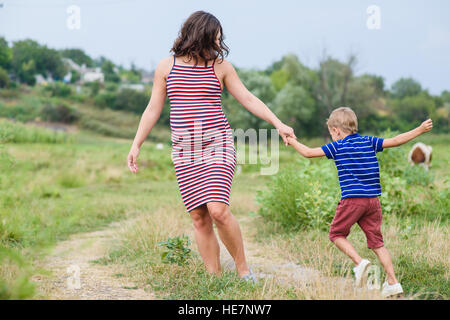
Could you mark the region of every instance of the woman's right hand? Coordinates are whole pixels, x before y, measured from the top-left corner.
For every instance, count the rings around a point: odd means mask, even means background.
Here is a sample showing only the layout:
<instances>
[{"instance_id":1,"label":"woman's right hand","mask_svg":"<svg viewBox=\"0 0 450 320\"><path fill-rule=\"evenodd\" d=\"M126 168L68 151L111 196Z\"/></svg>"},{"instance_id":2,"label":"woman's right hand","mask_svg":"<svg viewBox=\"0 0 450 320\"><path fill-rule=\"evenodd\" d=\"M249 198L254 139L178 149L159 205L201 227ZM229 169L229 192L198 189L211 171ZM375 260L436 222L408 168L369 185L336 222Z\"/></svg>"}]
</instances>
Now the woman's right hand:
<instances>
[{"instance_id":1,"label":"woman's right hand","mask_svg":"<svg viewBox=\"0 0 450 320\"><path fill-rule=\"evenodd\" d=\"M128 155L128 167L132 173L137 173L138 169L137 163L137 159L139 155L140 151L140 148L138 147L133 145Z\"/></svg>"}]
</instances>

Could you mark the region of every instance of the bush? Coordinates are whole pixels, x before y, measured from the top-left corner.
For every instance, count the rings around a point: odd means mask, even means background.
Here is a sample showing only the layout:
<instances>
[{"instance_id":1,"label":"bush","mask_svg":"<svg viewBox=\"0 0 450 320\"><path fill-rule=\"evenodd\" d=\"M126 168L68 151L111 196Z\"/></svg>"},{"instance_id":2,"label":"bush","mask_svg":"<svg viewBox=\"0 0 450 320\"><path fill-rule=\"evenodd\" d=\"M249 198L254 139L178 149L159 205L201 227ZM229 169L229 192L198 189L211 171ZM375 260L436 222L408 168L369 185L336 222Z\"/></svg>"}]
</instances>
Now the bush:
<instances>
[{"instance_id":1,"label":"bush","mask_svg":"<svg viewBox=\"0 0 450 320\"><path fill-rule=\"evenodd\" d=\"M101 85L99 81L93 81L95 82L90 82L84 83L84 87L89 88L90 90L90 94L88 94L92 97L94 97L99 93Z\"/></svg>"},{"instance_id":2,"label":"bush","mask_svg":"<svg viewBox=\"0 0 450 320\"><path fill-rule=\"evenodd\" d=\"M72 142L73 138L66 133L62 132L59 132L47 129L30 126L19 123L14 123L7 120L0 120L0 143L59 143Z\"/></svg>"},{"instance_id":3,"label":"bush","mask_svg":"<svg viewBox=\"0 0 450 320\"><path fill-rule=\"evenodd\" d=\"M260 206L259 215L274 225L279 226L281 230L287 232L310 228L326 230L335 214L336 206L340 196L340 191L335 164L331 161L323 159L314 162L300 157L295 164L281 170L278 174L274 176L266 191L258 191L256 201ZM408 216L421 215L431 220L437 217L448 215L447 209L450 205L450 190L437 191L433 183L434 175L420 166L411 166L408 162L407 157L409 149L406 145L402 147L386 149L382 152L377 154L380 166L380 177L382 194L380 198L383 214L387 215ZM398 133L387 131L380 137L392 137Z\"/></svg>"},{"instance_id":4,"label":"bush","mask_svg":"<svg viewBox=\"0 0 450 320\"><path fill-rule=\"evenodd\" d=\"M42 109L41 114L43 119L47 121L58 122L68 123L72 123L78 120L80 116L78 112L74 109L69 107L65 104L62 103L55 106L51 104L48 104Z\"/></svg>"},{"instance_id":5,"label":"bush","mask_svg":"<svg viewBox=\"0 0 450 320\"><path fill-rule=\"evenodd\" d=\"M180 266L188 264L188 262L191 257L191 250L189 247L190 241L187 235L183 235L172 238L169 237L167 241L158 243L159 246L164 246L166 249L161 256L163 263L171 263L180 265Z\"/></svg>"},{"instance_id":6,"label":"bush","mask_svg":"<svg viewBox=\"0 0 450 320\"><path fill-rule=\"evenodd\" d=\"M146 108L148 103L149 97L146 93L141 92L131 89L126 88L121 90L120 90L117 96L116 100L113 106L113 109L120 110L124 110L131 111L137 113L142 113Z\"/></svg>"},{"instance_id":7,"label":"bush","mask_svg":"<svg viewBox=\"0 0 450 320\"><path fill-rule=\"evenodd\" d=\"M115 105L115 102L117 97L116 93L112 92L106 92L96 96L94 99L94 103L98 106L102 108L108 107L111 108Z\"/></svg>"},{"instance_id":8,"label":"bush","mask_svg":"<svg viewBox=\"0 0 450 320\"><path fill-rule=\"evenodd\" d=\"M9 76L7 71L0 67L0 88L8 88L9 86Z\"/></svg>"},{"instance_id":9,"label":"bush","mask_svg":"<svg viewBox=\"0 0 450 320\"><path fill-rule=\"evenodd\" d=\"M71 95L72 91L70 86L64 83L60 82L55 82L44 87L44 92L48 92L52 97L67 97Z\"/></svg>"},{"instance_id":10,"label":"bush","mask_svg":"<svg viewBox=\"0 0 450 320\"><path fill-rule=\"evenodd\" d=\"M261 205L258 213L265 219L278 225L285 231L296 231L302 229L312 228L319 229L327 229L333 218L339 198L339 189L336 169L332 166L330 162L324 160L313 163L309 160L303 159L299 159L296 165L290 166L280 171L280 173L272 177L272 180L267 191L257 191L256 202Z\"/></svg>"}]
</instances>

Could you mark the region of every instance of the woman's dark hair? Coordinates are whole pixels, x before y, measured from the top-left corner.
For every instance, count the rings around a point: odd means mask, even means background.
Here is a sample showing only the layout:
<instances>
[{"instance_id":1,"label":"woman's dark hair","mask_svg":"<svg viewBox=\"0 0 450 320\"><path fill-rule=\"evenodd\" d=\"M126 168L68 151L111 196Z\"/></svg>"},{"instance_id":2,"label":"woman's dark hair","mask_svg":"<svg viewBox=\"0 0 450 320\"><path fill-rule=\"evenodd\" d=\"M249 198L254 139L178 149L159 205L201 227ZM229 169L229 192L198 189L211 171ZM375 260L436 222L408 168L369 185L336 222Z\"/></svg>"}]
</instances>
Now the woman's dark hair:
<instances>
[{"instance_id":1,"label":"woman's dark hair","mask_svg":"<svg viewBox=\"0 0 450 320\"><path fill-rule=\"evenodd\" d=\"M175 41L170 51L174 52L174 56L187 56L189 61L194 58L195 62L194 68L198 63L200 57L205 61L205 68L209 60L214 60L220 56L223 62L224 56L228 56L229 49L223 41L224 37L222 30L222 27L218 19L212 14L202 11L196 11L189 16L182 26L177 39ZM219 47L215 42L216 36L220 30L220 36Z\"/></svg>"}]
</instances>

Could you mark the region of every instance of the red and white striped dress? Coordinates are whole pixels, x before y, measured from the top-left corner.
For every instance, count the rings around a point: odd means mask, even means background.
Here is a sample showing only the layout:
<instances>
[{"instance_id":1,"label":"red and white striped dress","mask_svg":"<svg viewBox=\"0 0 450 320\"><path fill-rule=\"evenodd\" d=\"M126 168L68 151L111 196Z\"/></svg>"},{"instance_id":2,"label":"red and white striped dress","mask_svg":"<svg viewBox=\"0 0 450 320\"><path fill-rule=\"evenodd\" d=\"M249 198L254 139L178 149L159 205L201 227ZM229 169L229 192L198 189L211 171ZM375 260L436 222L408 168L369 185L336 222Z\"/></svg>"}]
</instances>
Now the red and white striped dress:
<instances>
[{"instance_id":1,"label":"red and white striped dress","mask_svg":"<svg viewBox=\"0 0 450 320\"><path fill-rule=\"evenodd\" d=\"M181 196L187 212L207 202L215 201L223 202L229 205L229 199L233 177L236 165L236 154L232 132L221 105L221 97L222 91L221 84L214 71L214 63L208 67L196 65L196 67L176 64L174 56L173 65L166 82L167 93L170 103L170 120L172 144L172 158Z\"/></svg>"}]
</instances>

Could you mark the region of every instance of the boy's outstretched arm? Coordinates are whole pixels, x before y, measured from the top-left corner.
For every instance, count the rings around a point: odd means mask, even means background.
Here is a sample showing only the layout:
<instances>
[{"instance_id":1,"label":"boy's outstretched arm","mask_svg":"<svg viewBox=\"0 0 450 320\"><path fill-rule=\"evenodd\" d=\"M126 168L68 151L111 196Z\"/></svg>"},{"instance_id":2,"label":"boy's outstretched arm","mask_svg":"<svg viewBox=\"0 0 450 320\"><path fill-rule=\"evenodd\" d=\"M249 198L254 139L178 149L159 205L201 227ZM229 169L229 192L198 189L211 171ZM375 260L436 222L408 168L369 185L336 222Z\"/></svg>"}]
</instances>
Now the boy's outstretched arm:
<instances>
[{"instance_id":1,"label":"boy's outstretched arm","mask_svg":"<svg viewBox=\"0 0 450 320\"><path fill-rule=\"evenodd\" d=\"M420 125L420 126L408 132L404 133L392 138L384 139L382 147L385 148L395 147L403 144L413 139L422 134L431 130L433 126L432 121L433 120L429 119L425 121Z\"/></svg>"},{"instance_id":2,"label":"boy's outstretched arm","mask_svg":"<svg viewBox=\"0 0 450 320\"><path fill-rule=\"evenodd\" d=\"M316 148L310 148L302 144L295 139L291 137L287 137L289 145L293 146L301 155L308 158L325 156L324 152L320 147Z\"/></svg>"}]
</instances>

